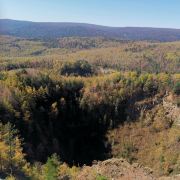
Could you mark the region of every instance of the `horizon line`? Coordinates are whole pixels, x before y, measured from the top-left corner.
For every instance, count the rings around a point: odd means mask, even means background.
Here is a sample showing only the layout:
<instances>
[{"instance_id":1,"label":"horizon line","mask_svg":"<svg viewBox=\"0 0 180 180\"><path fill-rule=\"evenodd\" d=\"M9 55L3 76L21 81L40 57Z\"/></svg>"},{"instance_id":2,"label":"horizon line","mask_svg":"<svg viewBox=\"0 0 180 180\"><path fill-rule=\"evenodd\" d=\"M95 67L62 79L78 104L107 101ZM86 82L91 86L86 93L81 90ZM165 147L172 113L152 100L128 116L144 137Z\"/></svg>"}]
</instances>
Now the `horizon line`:
<instances>
[{"instance_id":1,"label":"horizon line","mask_svg":"<svg viewBox=\"0 0 180 180\"><path fill-rule=\"evenodd\" d=\"M31 20L19 19L3 18L0 18L0 20L5 20L20 21L24 22L39 23L68 23L66 24L70 23L68 24L72 23L77 24L92 25L105 27L114 28L145 28L160 29L169 29L180 30L180 28L169 27L165 27L149 26L112 26L108 25L96 24L95 22L95 24L87 22L81 22L65 21L35 21Z\"/></svg>"}]
</instances>

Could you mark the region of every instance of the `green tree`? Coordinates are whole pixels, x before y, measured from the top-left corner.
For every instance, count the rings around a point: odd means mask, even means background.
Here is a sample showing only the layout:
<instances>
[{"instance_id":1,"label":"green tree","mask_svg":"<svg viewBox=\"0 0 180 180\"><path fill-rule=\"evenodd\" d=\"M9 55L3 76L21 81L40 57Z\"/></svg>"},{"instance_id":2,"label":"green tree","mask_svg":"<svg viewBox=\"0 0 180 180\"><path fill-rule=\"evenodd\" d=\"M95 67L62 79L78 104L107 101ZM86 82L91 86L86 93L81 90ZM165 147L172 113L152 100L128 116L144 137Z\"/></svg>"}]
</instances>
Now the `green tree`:
<instances>
[{"instance_id":1,"label":"green tree","mask_svg":"<svg viewBox=\"0 0 180 180\"><path fill-rule=\"evenodd\" d=\"M92 74L93 72L92 67L87 61L83 60L79 60L75 62L67 62L63 64L60 70L60 74L63 75L67 75L82 76L88 76Z\"/></svg>"},{"instance_id":2,"label":"green tree","mask_svg":"<svg viewBox=\"0 0 180 180\"><path fill-rule=\"evenodd\" d=\"M174 93L178 95L180 95L180 82L177 82L174 87Z\"/></svg>"},{"instance_id":3,"label":"green tree","mask_svg":"<svg viewBox=\"0 0 180 180\"><path fill-rule=\"evenodd\" d=\"M44 178L47 180L56 180L58 175L58 168L60 164L60 162L58 156L55 154L54 154L50 157L49 157L45 165L44 166Z\"/></svg>"}]
</instances>

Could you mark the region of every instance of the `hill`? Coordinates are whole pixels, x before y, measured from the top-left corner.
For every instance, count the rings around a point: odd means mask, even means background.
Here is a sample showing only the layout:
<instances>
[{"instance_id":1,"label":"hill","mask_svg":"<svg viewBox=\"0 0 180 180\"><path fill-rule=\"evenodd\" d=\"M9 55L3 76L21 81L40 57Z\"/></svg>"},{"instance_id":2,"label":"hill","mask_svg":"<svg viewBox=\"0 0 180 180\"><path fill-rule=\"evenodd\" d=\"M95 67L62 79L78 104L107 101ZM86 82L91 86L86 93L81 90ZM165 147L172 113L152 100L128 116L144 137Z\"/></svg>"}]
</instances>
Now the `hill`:
<instances>
[{"instance_id":1,"label":"hill","mask_svg":"<svg viewBox=\"0 0 180 180\"><path fill-rule=\"evenodd\" d=\"M0 36L0 70L10 70L24 68L41 68L54 69L59 70L63 62L67 62L81 60L85 60L87 61L96 68L100 68L103 73L110 70L127 71L147 72L154 73L164 72L171 73L180 73L180 50L180 41L174 42L154 43L156 42L138 41L135 42L131 41L125 41L98 37L94 38L80 37L68 37L60 38L53 40L33 40L21 38L6 36Z\"/></svg>"},{"instance_id":2,"label":"hill","mask_svg":"<svg viewBox=\"0 0 180 180\"><path fill-rule=\"evenodd\" d=\"M98 36L128 40L145 40L166 41L173 41L180 40L180 29L153 28L135 27L110 27L90 24L80 23L46 22L39 22L21 21L6 19L0 19L0 35L11 35L26 38L45 38L47 39L63 37L98 37Z\"/></svg>"}]
</instances>

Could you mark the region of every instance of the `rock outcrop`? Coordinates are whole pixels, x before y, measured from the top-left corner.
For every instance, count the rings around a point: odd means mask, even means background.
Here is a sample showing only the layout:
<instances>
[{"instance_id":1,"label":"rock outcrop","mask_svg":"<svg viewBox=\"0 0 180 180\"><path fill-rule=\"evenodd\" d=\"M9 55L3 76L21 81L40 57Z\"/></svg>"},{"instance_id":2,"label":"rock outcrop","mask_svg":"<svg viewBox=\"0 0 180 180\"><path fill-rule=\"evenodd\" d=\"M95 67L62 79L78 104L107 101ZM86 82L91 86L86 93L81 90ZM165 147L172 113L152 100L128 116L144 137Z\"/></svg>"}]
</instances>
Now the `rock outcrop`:
<instances>
[{"instance_id":1,"label":"rock outcrop","mask_svg":"<svg viewBox=\"0 0 180 180\"><path fill-rule=\"evenodd\" d=\"M153 174L153 172L150 168L144 167L141 165L137 163L133 163L132 165L125 160L123 159L113 158L101 162L101 161L98 162L90 167L91 166L84 166L78 176L78 180L93 180L97 178L99 176L112 180L127 180L127 179L131 180L135 179L140 180L152 180L156 179Z\"/></svg>"}]
</instances>

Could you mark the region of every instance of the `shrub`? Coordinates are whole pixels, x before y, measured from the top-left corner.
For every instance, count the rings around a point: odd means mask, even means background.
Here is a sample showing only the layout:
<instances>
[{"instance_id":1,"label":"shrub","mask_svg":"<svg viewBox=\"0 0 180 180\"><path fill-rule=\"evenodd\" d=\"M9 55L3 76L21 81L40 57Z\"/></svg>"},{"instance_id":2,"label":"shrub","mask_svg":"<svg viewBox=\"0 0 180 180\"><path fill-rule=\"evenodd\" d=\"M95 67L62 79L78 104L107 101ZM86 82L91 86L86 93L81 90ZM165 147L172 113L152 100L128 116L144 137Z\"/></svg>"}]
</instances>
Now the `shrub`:
<instances>
[{"instance_id":1,"label":"shrub","mask_svg":"<svg viewBox=\"0 0 180 180\"><path fill-rule=\"evenodd\" d=\"M123 146L123 150L120 154L120 157L125 158L128 162L132 163L135 159L134 154L135 153L137 152L137 148L130 142L126 142L126 144L125 142Z\"/></svg>"},{"instance_id":2,"label":"shrub","mask_svg":"<svg viewBox=\"0 0 180 180\"><path fill-rule=\"evenodd\" d=\"M60 74L63 75L70 76L68 75L81 76L88 76L92 75L93 72L92 67L87 61L83 60L79 60L75 62L67 62L63 64L60 70Z\"/></svg>"},{"instance_id":3,"label":"shrub","mask_svg":"<svg viewBox=\"0 0 180 180\"><path fill-rule=\"evenodd\" d=\"M173 90L176 95L180 95L180 82L178 82L174 85L174 89Z\"/></svg>"},{"instance_id":4,"label":"shrub","mask_svg":"<svg viewBox=\"0 0 180 180\"><path fill-rule=\"evenodd\" d=\"M106 177L102 175L97 175L96 180L108 180L107 177Z\"/></svg>"}]
</instances>

